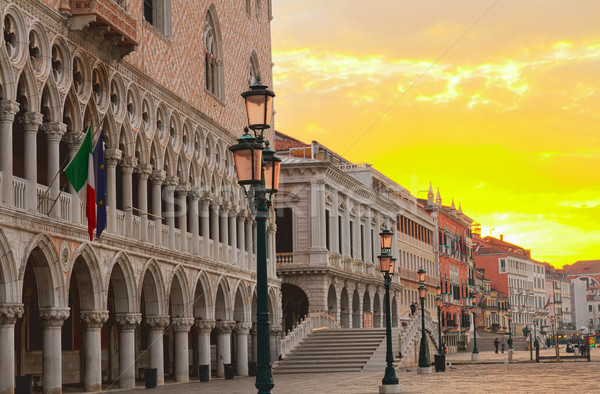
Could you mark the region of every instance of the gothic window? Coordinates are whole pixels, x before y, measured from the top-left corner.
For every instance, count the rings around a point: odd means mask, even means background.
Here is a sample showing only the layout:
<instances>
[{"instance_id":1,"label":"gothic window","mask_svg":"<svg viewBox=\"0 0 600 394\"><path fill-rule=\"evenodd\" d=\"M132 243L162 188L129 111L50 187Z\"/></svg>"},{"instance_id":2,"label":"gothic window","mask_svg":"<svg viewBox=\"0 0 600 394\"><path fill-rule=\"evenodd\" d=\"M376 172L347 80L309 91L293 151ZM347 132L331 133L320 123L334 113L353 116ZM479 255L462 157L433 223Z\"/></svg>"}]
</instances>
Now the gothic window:
<instances>
[{"instance_id":1,"label":"gothic window","mask_svg":"<svg viewBox=\"0 0 600 394\"><path fill-rule=\"evenodd\" d=\"M218 98L223 100L222 73L222 60L220 57L221 52L220 45L221 45L220 34L216 17L216 13L213 6L207 13L204 26L205 60L205 89Z\"/></svg>"},{"instance_id":2,"label":"gothic window","mask_svg":"<svg viewBox=\"0 0 600 394\"><path fill-rule=\"evenodd\" d=\"M262 15L262 6L261 1L263 0L255 0L256 12L256 16L258 21L261 21Z\"/></svg>"},{"instance_id":3,"label":"gothic window","mask_svg":"<svg viewBox=\"0 0 600 394\"><path fill-rule=\"evenodd\" d=\"M255 52L253 51L250 57L249 63L248 76L248 80L249 86L251 86L255 84L261 77L260 69L259 65L258 58Z\"/></svg>"},{"instance_id":4,"label":"gothic window","mask_svg":"<svg viewBox=\"0 0 600 394\"><path fill-rule=\"evenodd\" d=\"M251 16L252 5L252 1L250 0L245 0L246 10L247 15L250 16Z\"/></svg>"},{"instance_id":5,"label":"gothic window","mask_svg":"<svg viewBox=\"0 0 600 394\"><path fill-rule=\"evenodd\" d=\"M147 23L151 25L167 37L171 37L171 0L143 0L143 16Z\"/></svg>"}]
</instances>

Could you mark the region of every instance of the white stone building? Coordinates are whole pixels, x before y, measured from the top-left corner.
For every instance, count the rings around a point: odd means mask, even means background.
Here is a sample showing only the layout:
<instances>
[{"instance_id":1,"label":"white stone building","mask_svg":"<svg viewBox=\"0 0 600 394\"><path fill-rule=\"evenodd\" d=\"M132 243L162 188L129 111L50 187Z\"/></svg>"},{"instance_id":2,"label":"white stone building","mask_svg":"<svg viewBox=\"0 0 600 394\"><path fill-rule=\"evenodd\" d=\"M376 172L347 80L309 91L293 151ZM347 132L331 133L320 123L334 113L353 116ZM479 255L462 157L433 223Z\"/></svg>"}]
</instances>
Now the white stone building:
<instances>
[{"instance_id":1,"label":"white stone building","mask_svg":"<svg viewBox=\"0 0 600 394\"><path fill-rule=\"evenodd\" d=\"M429 269L428 285L435 286L440 281L431 244L424 242L425 231L433 232L432 218L418 209L416 199L406 190L367 164L353 164L316 142L305 144L278 132L276 144L279 155L288 155L283 158L280 191L276 196L277 216L277 272L282 280L284 330L290 330L304 316L314 313L327 312L343 327L352 328L371 326L384 328L384 288L377 257L380 253L379 232L386 227L395 231L392 248L397 264L390 295L392 325L397 326L401 318L408 318L407 312L410 302L417 301L416 294L409 293L403 286L406 280L416 281L416 271L422 266ZM412 232L410 236L401 231L397 223L399 217L410 218L423 226L419 236ZM433 308L433 295L427 305Z\"/></svg>"},{"instance_id":2,"label":"white stone building","mask_svg":"<svg viewBox=\"0 0 600 394\"><path fill-rule=\"evenodd\" d=\"M225 364L234 363L238 374L247 375L253 342L249 335L254 320L255 266L255 225L241 189L237 186L229 147L246 123L243 101L239 96L259 75L266 84L272 85L270 43L270 1L228 2L193 1L186 4L156 1L1 0L0 17L4 31L0 57L0 392L12 392L16 375L31 374L45 392L59 393L63 384L81 384L85 390L99 390L104 382L131 388L146 368L157 368L158 384L169 378L186 382L199 365L207 365L222 377ZM89 125L97 140L100 130L104 133L108 227L100 239L89 242L83 201L57 172L74 156ZM269 226L269 292L272 322L280 321L280 281L275 277L274 226ZM273 341L273 359L277 356L277 340ZM277 323L272 327L275 337L280 330Z\"/></svg>"}]
</instances>

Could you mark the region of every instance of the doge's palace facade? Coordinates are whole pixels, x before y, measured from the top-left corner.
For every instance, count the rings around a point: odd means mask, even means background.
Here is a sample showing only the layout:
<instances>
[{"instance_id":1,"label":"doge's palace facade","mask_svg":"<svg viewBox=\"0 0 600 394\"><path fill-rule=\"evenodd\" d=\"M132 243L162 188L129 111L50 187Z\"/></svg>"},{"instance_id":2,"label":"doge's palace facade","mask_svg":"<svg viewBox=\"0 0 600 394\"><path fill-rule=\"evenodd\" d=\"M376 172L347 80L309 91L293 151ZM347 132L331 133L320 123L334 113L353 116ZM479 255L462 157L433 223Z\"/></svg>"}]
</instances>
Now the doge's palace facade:
<instances>
[{"instance_id":1,"label":"doge's palace facade","mask_svg":"<svg viewBox=\"0 0 600 394\"><path fill-rule=\"evenodd\" d=\"M237 186L232 156L228 150L247 122L241 94L258 78L272 86L270 33L271 5L269 0L228 1L110 0L0 0L0 18L3 30L0 51L0 393L13 393L15 376L32 375L33 382L47 392L61 392L63 384L78 384L89 392L111 385L131 388L147 368L157 368L158 385L169 379L186 382L203 365L222 377L226 364L233 364L238 375L246 375L255 356L253 330L255 311L255 224L242 190ZM94 145L102 132L105 153L107 228L100 238L89 243L84 204L60 172L76 152L88 127L92 129ZM275 225L268 225L269 301L274 339L281 332L280 283L275 274ZM271 355L277 357L277 345Z\"/></svg>"}]
</instances>

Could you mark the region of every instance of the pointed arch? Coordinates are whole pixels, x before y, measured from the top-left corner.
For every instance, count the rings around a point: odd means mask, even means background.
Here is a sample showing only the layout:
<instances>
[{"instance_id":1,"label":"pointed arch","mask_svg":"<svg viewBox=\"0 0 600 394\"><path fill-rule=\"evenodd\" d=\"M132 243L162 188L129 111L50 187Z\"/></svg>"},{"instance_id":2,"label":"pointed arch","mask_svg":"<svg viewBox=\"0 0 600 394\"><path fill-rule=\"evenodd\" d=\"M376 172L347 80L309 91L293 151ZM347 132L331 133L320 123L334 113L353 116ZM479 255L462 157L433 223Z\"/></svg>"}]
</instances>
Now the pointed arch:
<instances>
[{"instance_id":1,"label":"pointed arch","mask_svg":"<svg viewBox=\"0 0 600 394\"><path fill-rule=\"evenodd\" d=\"M134 153L135 145L133 138L133 134L127 122L124 122L121 126L119 130L118 143L118 149L122 151L123 157L133 157Z\"/></svg>"},{"instance_id":2,"label":"pointed arch","mask_svg":"<svg viewBox=\"0 0 600 394\"><path fill-rule=\"evenodd\" d=\"M169 302L170 314L172 318L183 317L192 317L193 313L192 309L190 308L191 302L190 304L189 286L185 272L181 264L175 268L174 274L170 283L168 292L169 296Z\"/></svg>"},{"instance_id":3,"label":"pointed arch","mask_svg":"<svg viewBox=\"0 0 600 394\"><path fill-rule=\"evenodd\" d=\"M67 280L68 287L67 293L70 289L71 280L74 274L80 283L84 282L86 286L79 285L79 290L82 295L82 310L102 310L106 309L106 299L102 275L97 256L90 243L87 242L80 245L75 252L69 272ZM77 268L76 263L81 260L87 269L87 271Z\"/></svg>"},{"instance_id":4,"label":"pointed arch","mask_svg":"<svg viewBox=\"0 0 600 394\"><path fill-rule=\"evenodd\" d=\"M139 311L137 299L138 292L135 277L129 257L125 252L119 252L114 257L111 263L105 286L105 291L108 295L112 287L114 302L114 311L117 313L131 313Z\"/></svg>"},{"instance_id":5,"label":"pointed arch","mask_svg":"<svg viewBox=\"0 0 600 394\"><path fill-rule=\"evenodd\" d=\"M72 93L69 93L66 97L64 105L63 114L63 118L62 122L66 124L68 132L77 132L82 130L82 119L81 114L79 108L77 99L73 97Z\"/></svg>"},{"instance_id":6,"label":"pointed arch","mask_svg":"<svg viewBox=\"0 0 600 394\"><path fill-rule=\"evenodd\" d=\"M42 91L40 106L40 113L44 115L43 122L55 122L62 121L62 104L60 95L57 87L53 79L49 78L46 83Z\"/></svg>"},{"instance_id":7,"label":"pointed arch","mask_svg":"<svg viewBox=\"0 0 600 394\"><path fill-rule=\"evenodd\" d=\"M214 297L214 302L213 302L215 313L215 319L219 320L230 320L231 318L232 305L231 294L229 283L226 277L220 276L215 287L216 291Z\"/></svg>"},{"instance_id":8,"label":"pointed arch","mask_svg":"<svg viewBox=\"0 0 600 394\"><path fill-rule=\"evenodd\" d=\"M248 294L248 290L245 282L240 278L235 285L233 293L235 295L234 302L234 313L233 320L240 322L247 322L251 321L250 316L250 304L249 306L250 299Z\"/></svg>"},{"instance_id":9,"label":"pointed arch","mask_svg":"<svg viewBox=\"0 0 600 394\"><path fill-rule=\"evenodd\" d=\"M220 99L224 99L223 78L223 42L220 25L216 8L212 3L207 11L204 23L204 29L203 36L205 55L205 89Z\"/></svg>"},{"instance_id":10,"label":"pointed arch","mask_svg":"<svg viewBox=\"0 0 600 394\"><path fill-rule=\"evenodd\" d=\"M159 316L163 316L167 314L167 308L165 304L166 297L165 294L165 283L159 264L153 259L151 259L146 262L142 271L138 288L138 296L141 302L143 292L145 296L145 307L146 315L151 316L157 315ZM140 310L142 309L141 303Z\"/></svg>"},{"instance_id":11,"label":"pointed arch","mask_svg":"<svg viewBox=\"0 0 600 394\"><path fill-rule=\"evenodd\" d=\"M209 280L205 271L199 271L194 281L193 310L193 317L206 320L214 319L214 311L211 285Z\"/></svg>"},{"instance_id":12,"label":"pointed arch","mask_svg":"<svg viewBox=\"0 0 600 394\"><path fill-rule=\"evenodd\" d=\"M19 280L23 281L27 264L32 263L38 285L41 307L67 307L65 279L60 267L58 253L51 239L47 234L42 233L33 237L24 252L24 256L19 273Z\"/></svg>"},{"instance_id":13,"label":"pointed arch","mask_svg":"<svg viewBox=\"0 0 600 394\"><path fill-rule=\"evenodd\" d=\"M142 133L136 133L135 138L135 144L134 155L137 159L139 164L145 164L149 163L149 147L147 139L143 135Z\"/></svg>"},{"instance_id":14,"label":"pointed arch","mask_svg":"<svg viewBox=\"0 0 600 394\"><path fill-rule=\"evenodd\" d=\"M17 87L17 79L12 72L13 68L12 67L4 46L0 50L0 98L4 99L8 99L16 101Z\"/></svg>"},{"instance_id":15,"label":"pointed arch","mask_svg":"<svg viewBox=\"0 0 600 394\"><path fill-rule=\"evenodd\" d=\"M17 89L17 95L16 99L21 105L20 110L39 112L40 100L41 102L37 86L36 79L30 65L26 64L22 70L18 78Z\"/></svg>"},{"instance_id":16,"label":"pointed arch","mask_svg":"<svg viewBox=\"0 0 600 394\"><path fill-rule=\"evenodd\" d=\"M176 161L177 157L170 146L164 151L164 153L163 170L167 172L167 176L176 176L177 172Z\"/></svg>"},{"instance_id":17,"label":"pointed arch","mask_svg":"<svg viewBox=\"0 0 600 394\"><path fill-rule=\"evenodd\" d=\"M149 155L149 164L151 164L154 170L163 170L163 157L160 142L157 135L155 135L151 143Z\"/></svg>"},{"instance_id":18,"label":"pointed arch","mask_svg":"<svg viewBox=\"0 0 600 394\"><path fill-rule=\"evenodd\" d=\"M2 228L0 228L0 304L5 303L17 303L21 301L20 283L19 282L17 268L10 245Z\"/></svg>"}]
</instances>

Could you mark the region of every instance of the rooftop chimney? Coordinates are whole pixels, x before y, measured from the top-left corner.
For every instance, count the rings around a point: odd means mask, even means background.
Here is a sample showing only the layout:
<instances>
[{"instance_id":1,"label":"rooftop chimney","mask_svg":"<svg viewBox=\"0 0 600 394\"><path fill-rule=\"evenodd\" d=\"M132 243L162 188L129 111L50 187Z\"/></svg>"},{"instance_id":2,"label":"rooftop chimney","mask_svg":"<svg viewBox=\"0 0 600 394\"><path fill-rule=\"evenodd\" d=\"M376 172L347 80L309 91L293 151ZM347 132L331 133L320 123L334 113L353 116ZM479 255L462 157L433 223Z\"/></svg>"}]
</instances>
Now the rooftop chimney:
<instances>
[{"instance_id":1,"label":"rooftop chimney","mask_svg":"<svg viewBox=\"0 0 600 394\"><path fill-rule=\"evenodd\" d=\"M500 234L500 240L503 241L503 234Z\"/></svg>"}]
</instances>

